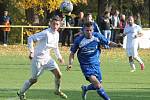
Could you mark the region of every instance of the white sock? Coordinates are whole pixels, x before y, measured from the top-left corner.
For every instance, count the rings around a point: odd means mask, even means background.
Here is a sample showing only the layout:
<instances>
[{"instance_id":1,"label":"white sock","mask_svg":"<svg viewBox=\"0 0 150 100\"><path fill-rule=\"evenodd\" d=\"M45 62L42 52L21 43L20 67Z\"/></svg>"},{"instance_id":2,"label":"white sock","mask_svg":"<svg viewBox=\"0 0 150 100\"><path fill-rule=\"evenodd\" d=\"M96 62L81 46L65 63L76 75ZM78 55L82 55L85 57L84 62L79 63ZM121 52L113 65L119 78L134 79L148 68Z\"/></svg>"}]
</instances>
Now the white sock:
<instances>
[{"instance_id":1,"label":"white sock","mask_svg":"<svg viewBox=\"0 0 150 100\"><path fill-rule=\"evenodd\" d=\"M133 70L137 69L135 67L135 65L133 61L131 62L129 62L132 69Z\"/></svg>"},{"instance_id":2,"label":"white sock","mask_svg":"<svg viewBox=\"0 0 150 100\"><path fill-rule=\"evenodd\" d=\"M26 80L23 86L20 90L20 93L23 94L30 88L31 84L29 80Z\"/></svg>"},{"instance_id":3,"label":"white sock","mask_svg":"<svg viewBox=\"0 0 150 100\"><path fill-rule=\"evenodd\" d=\"M60 92L60 79L55 78L55 90Z\"/></svg>"},{"instance_id":4,"label":"white sock","mask_svg":"<svg viewBox=\"0 0 150 100\"><path fill-rule=\"evenodd\" d=\"M135 57L133 58L141 64L143 64L143 61L139 58L141 57L136 56L138 57Z\"/></svg>"}]
</instances>

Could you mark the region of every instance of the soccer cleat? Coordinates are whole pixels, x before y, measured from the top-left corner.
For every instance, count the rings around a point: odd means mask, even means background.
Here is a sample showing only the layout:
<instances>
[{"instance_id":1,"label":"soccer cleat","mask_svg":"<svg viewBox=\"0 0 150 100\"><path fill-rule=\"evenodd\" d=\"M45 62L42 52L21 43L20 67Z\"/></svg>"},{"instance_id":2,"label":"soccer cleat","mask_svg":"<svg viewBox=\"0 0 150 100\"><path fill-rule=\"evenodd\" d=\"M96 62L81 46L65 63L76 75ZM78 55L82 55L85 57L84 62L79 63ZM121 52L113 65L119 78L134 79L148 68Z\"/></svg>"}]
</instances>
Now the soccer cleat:
<instances>
[{"instance_id":1,"label":"soccer cleat","mask_svg":"<svg viewBox=\"0 0 150 100\"><path fill-rule=\"evenodd\" d=\"M17 94L20 100L26 100L25 92L24 94L20 94L18 91Z\"/></svg>"},{"instance_id":2,"label":"soccer cleat","mask_svg":"<svg viewBox=\"0 0 150 100\"><path fill-rule=\"evenodd\" d=\"M144 63L139 65L142 67L141 68L141 70L144 70Z\"/></svg>"},{"instance_id":3,"label":"soccer cleat","mask_svg":"<svg viewBox=\"0 0 150 100\"><path fill-rule=\"evenodd\" d=\"M86 91L86 86L82 85L81 87L82 91L82 100L86 100L86 95L87 89Z\"/></svg>"},{"instance_id":4,"label":"soccer cleat","mask_svg":"<svg viewBox=\"0 0 150 100\"><path fill-rule=\"evenodd\" d=\"M137 70L133 69L129 72L135 72Z\"/></svg>"},{"instance_id":5,"label":"soccer cleat","mask_svg":"<svg viewBox=\"0 0 150 100\"><path fill-rule=\"evenodd\" d=\"M54 93L55 95L59 95L61 98L66 99L67 99L67 95L61 91L55 91Z\"/></svg>"}]
</instances>

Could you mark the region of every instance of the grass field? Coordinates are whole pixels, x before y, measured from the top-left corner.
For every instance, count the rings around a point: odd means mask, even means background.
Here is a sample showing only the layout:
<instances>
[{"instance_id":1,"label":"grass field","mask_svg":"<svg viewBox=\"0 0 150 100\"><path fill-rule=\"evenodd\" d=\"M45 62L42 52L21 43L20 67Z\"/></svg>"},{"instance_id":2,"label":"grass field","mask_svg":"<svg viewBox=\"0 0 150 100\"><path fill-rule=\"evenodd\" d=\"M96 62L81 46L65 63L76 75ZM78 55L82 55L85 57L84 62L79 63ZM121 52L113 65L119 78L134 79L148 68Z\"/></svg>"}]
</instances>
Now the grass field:
<instances>
[{"instance_id":1,"label":"grass field","mask_svg":"<svg viewBox=\"0 0 150 100\"><path fill-rule=\"evenodd\" d=\"M111 98L111 100L150 100L150 77L149 79L150 73L150 49L144 50L139 49L139 53L145 63L146 67L144 71L141 71L138 63L136 63L137 68L136 72L132 73L130 72L130 68L128 63L128 59L125 53L124 49L112 49L110 50L102 50L101 61L101 67L103 78L103 85L106 91ZM26 46L10 46L6 47L0 46L0 100L18 100L16 93L21 86L23 85L24 81L30 77L30 61L27 54L28 54ZM63 76L62 79L62 89L68 96L68 100L81 100L81 88L80 88L82 84L88 84L88 83L84 78L80 70L79 65L77 61L77 59L75 59L74 65L71 71L67 72L65 69L65 65L61 65L60 67L62 71ZM30 100L61 100L61 98L57 96L54 95L54 80L51 72L45 71L42 76L39 77L39 80L37 84L36 84L32 87L30 89L27 93L27 99ZM102 100L97 94L95 91L92 91L88 92L87 100ZM67 62L68 56L68 48L60 48L62 54L65 59L66 63Z\"/></svg>"}]
</instances>

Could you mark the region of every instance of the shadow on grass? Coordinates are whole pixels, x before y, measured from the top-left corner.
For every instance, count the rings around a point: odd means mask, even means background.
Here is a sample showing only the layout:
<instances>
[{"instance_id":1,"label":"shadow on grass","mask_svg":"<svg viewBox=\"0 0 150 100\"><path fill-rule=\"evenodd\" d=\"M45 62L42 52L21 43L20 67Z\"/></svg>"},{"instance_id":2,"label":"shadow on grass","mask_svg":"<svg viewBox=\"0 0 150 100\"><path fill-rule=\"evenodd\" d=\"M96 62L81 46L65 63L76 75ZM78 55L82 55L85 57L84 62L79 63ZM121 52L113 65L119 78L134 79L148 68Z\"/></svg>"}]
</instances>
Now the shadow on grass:
<instances>
[{"instance_id":1,"label":"shadow on grass","mask_svg":"<svg viewBox=\"0 0 150 100\"><path fill-rule=\"evenodd\" d=\"M150 90L149 88L149 91L142 91L138 90L132 91L134 90L130 91L120 91L122 90L114 91L109 91L107 92L108 94L111 98L111 100L150 100L150 94L149 96ZM61 100L63 99L58 96L54 95L54 90L44 89L30 89L27 93L27 100ZM16 94L16 91L17 93L18 89L0 89L0 100L18 100L18 98ZM81 91L65 90L63 91L68 95L68 99L66 100L81 100ZM102 100L97 94L97 93L93 91L89 91L87 96L87 100Z\"/></svg>"}]
</instances>

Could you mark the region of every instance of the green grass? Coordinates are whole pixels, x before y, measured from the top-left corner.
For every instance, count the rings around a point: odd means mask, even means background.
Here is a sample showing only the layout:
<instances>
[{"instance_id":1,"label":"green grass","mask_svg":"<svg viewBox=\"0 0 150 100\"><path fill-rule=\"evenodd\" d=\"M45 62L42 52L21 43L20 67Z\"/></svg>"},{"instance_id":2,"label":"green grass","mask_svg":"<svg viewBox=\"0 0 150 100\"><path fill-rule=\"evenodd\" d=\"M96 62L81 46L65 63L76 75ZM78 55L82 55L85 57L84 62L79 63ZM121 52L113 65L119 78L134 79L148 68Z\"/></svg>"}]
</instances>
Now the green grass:
<instances>
[{"instance_id":1,"label":"green grass","mask_svg":"<svg viewBox=\"0 0 150 100\"><path fill-rule=\"evenodd\" d=\"M146 69L143 71L141 71L138 63L136 63L137 69L137 71L133 73L129 73L130 69L127 56L125 54L124 50L120 49L113 49L111 50L102 50L101 61L101 66L103 81L103 85L106 91L111 98L111 100L150 100L150 66L149 68L150 62L150 54L150 50L140 50L140 55L143 59L145 63ZM30 61L27 56L28 55L18 55L13 54L13 55L8 53L4 55L0 55L0 100L18 100L18 97L16 96L16 92L21 88L25 80L29 78L30 76ZM81 100L81 90L80 86L83 84L88 84L88 83L84 78L80 70L79 64L78 63L76 58L74 64L74 65L71 71L67 72L65 69L65 65L61 65L60 67L62 71L63 76L62 77L62 89L68 96L68 100ZM45 71L39 78L39 79L38 83L37 83L28 90L27 95L28 100L61 100L61 98L57 96L54 95L54 82L53 75L49 71ZM97 94L95 91L89 91L88 93L87 100L102 100ZM67 64L68 55L68 51L67 53L63 51L62 52L66 62Z\"/></svg>"}]
</instances>

